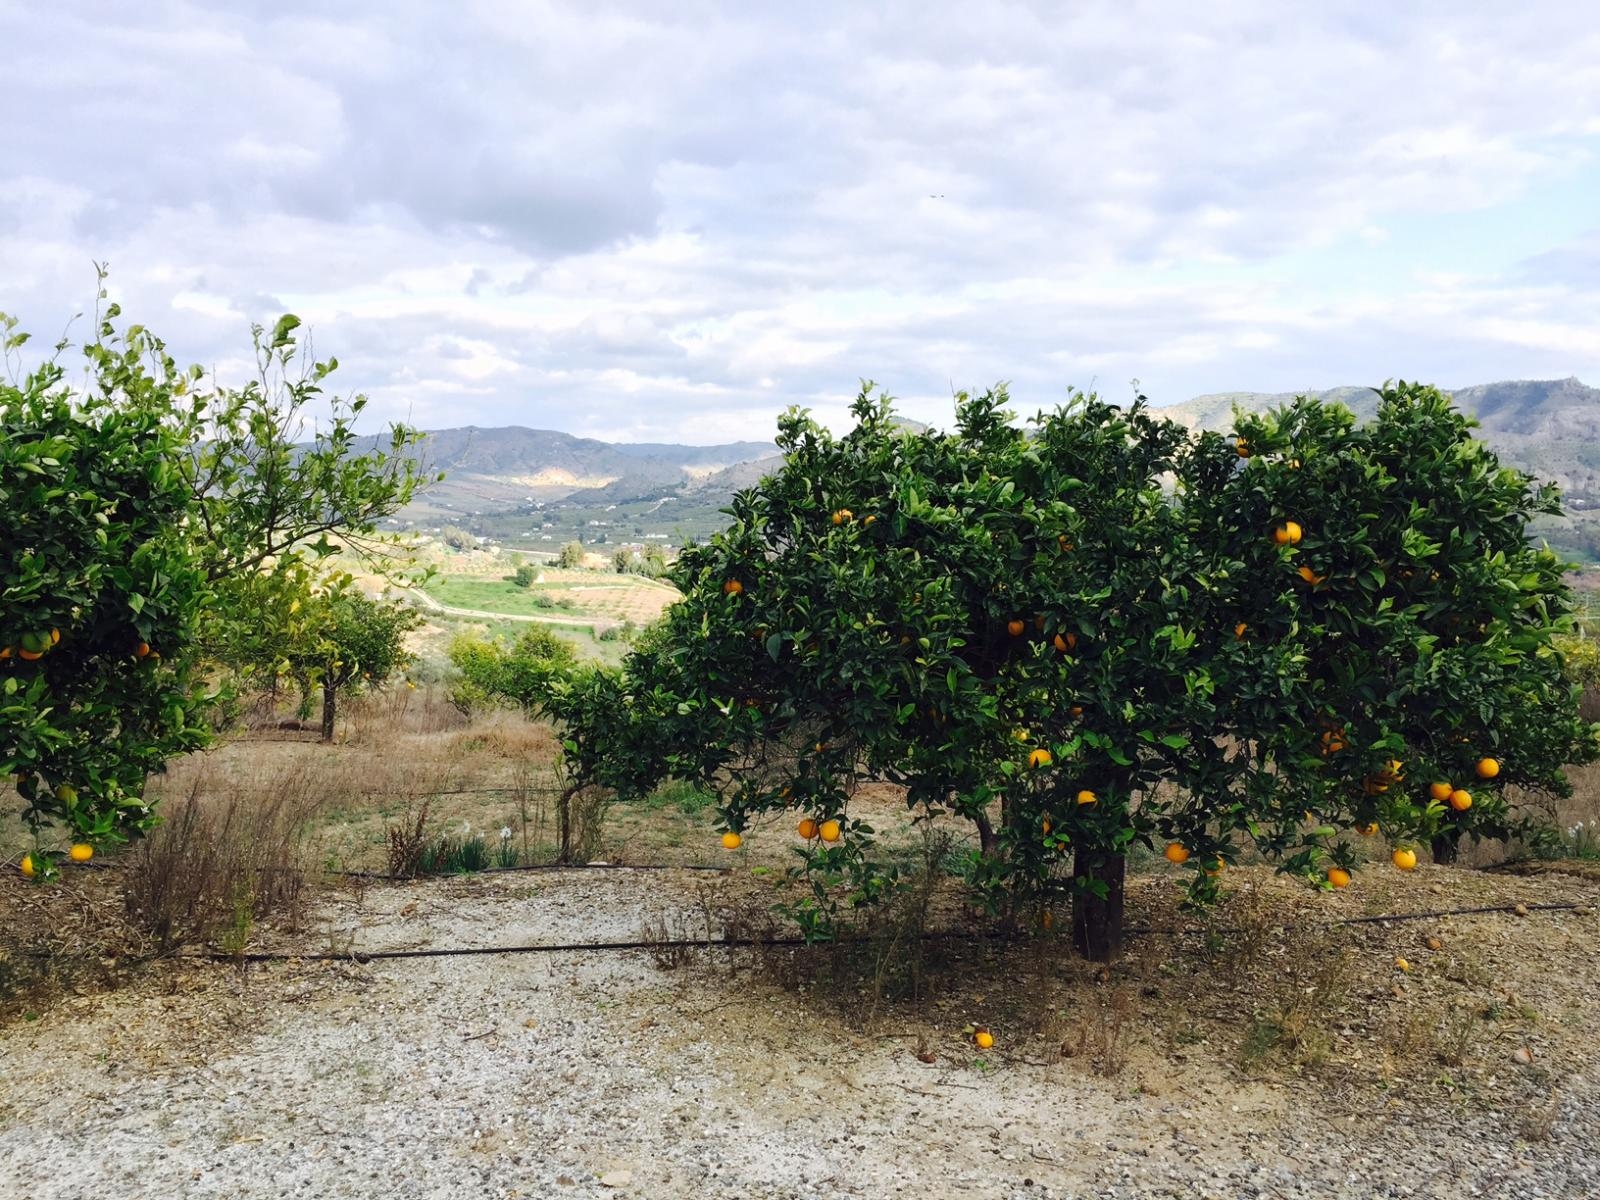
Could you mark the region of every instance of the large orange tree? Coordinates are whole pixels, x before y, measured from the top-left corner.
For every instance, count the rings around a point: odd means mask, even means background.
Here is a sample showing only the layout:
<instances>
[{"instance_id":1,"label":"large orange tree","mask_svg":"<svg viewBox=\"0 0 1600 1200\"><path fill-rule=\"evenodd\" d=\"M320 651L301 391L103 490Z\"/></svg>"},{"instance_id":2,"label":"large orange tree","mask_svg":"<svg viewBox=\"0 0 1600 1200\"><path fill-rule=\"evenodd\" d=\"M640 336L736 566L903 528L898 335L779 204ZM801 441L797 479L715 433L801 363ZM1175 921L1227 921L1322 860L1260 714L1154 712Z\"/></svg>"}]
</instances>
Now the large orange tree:
<instances>
[{"instance_id":1,"label":"large orange tree","mask_svg":"<svg viewBox=\"0 0 1600 1200\"><path fill-rule=\"evenodd\" d=\"M617 676L592 675L550 706L568 724L567 753L577 779L636 794L671 774L717 789L727 830L742 835L767 813L798 817L800 868L814 888L797 913L809 932L824 937L839 904L871 904L899 881L850 801L863 780L896 782L914 814L963 817L977 832L970 875L982 897L1009 914L1069 894L1077 948L1099 960L1120 948L1125 854L1132 843L1162 844L1187 866L1195 899L1207 898L1228 861L1247 843L1323 886L1344 886L1357 861L1348 834L1380 831L1402 852L1423 839L1506 832L1505 784L1560 790L1560 765L1595 754L1549 640L1567 618L1561 563L1527 541L1528 520L1555 507L1554 494L1497 465L1445 397L1426 387L1386 389L1376 419L1359 427L1345 409L1304 400L1281 412L1241 418L1235 435L1193 434L1135 403L1128 411L1084 395L1018 429L1001 390L961 400L954 432L906 432L871 387L855 403L855 429L836 439L797 411L780 422L783 468L735 498L726 531L681 556L671 575L685 596Z\"/></svg>"}]
</instances>

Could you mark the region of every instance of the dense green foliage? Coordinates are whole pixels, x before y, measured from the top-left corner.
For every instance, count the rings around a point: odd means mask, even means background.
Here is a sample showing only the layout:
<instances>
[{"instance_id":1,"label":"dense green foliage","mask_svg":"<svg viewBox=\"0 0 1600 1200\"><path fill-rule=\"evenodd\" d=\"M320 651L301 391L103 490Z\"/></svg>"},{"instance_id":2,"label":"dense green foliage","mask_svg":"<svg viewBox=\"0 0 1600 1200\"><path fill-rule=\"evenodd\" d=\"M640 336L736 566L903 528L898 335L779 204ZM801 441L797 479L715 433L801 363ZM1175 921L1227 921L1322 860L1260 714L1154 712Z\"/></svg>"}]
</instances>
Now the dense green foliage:
<instances>
[{"instance_id":1,"label":"dense green foliage","mask_svg":"<svg viewBox=\"0 0 1600 1200\"><path fill-rule=\"evenodd\" d=\"M0 771L14 778L34 828L58 818L78 841L116 842L147 827L153 818L142 797L146 777L171 756L203 744L202 695L192 680L195 636L208 590L202 550L190 535L199 507L177 462L189 447L185 435L167 421L166 398L145 368L140 343L96 350L96 389L74 397L53 360L14 382L0 381L0 669ZM24 339L13 318L0 317L0 345L9 369ZM34 855L35 868L49 874L54 861L43 853Z\"/></svg>"},{"instance_id":2,"label":"dense green foliage","mask_svg":"<svg viewBox=\"0 0 1600 1200\"><path fill-rule=\"evenodd\" d=\"M528 626L511 646L463 634L452 641L449 652L451 661L461 677L452 688L451 699L462 710L469 713L495 704L512 705L530 714L543 711L554 688L564 685L577 669L577 653L572 644L539 625Z\"/></svg>"},{"instance_id":3,"label":"dense green foliage","mask_svg":"<svg viewBox=\"0 0 1600 1200\"><path fill-rule=\"evenodd\" d=\"M1360 427L1343 407L1310 401L1239 420L1236 441L1080 396L1021 431L1009 421L1003 391L961 400L955 433L904 432L869 388L856 403L857 428L837 439L797 412L779 424L784 467L735 499L730 527L705 546L684 551L670 576L686 596L615 680L598 676L560 696L575 776L637 796L669 776L717 789L726 827L739 832L773 811L840 823L840 837L797 846L815 892L800 914L819 935L835 902L872 903L897 883L849 799L869 778L899 782L916 814L956 813L979 830L973 879L997 907L1013 910L1069 892L1081 948L1100 957L1116 950L1123 852L1134 842L1174 841L1186 849L1195 899L1214 892L1216 875L1246 841L1312 880L1355 861L1342 835L1375 823L1398 845L1453 830L1492 834L1505 828L1504 785L1561 789L1560 764L1595 756L1550 640L1569 606L1558 561L1526 544L1527 521L1556 507L1554 494L1499 466L1442 395L1405 384L1383 392L1375 419ZM1476 802L1463 813L1428 797L1430 781L1472 787ZM1473 763L1492 754L1502 763L1497 779L1476 781Z\"/></svg>"}]
</instances>

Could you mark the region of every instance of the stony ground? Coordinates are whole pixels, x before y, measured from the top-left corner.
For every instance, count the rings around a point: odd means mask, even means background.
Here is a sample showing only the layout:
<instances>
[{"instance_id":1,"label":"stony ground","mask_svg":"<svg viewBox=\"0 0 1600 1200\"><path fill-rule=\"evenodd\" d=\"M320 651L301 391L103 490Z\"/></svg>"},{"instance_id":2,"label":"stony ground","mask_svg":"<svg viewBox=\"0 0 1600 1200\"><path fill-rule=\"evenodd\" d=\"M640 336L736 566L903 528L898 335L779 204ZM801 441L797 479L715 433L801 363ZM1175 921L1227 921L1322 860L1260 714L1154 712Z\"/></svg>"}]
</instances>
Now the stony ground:
<instances>
[{"instance_id":1,"label":"stony ground","mask_svg":"<svg viewBox=\"0 0 1600 1200\"><path fill-rule=\"evenodd\" d=\"M1592 907L1488 914L1284 932L1255 919L1264 911L1310 919L1509 903L1594 905L1600 882L1563 875L1512 877L1429 869L1370 882L1366 896L1319 897L1252 871L1230 879L1229 934L1195 929L1134 939L1127 959L1107 973L1069 961L1048 938L1021 949L970 946L929 967L920 1002L881 999L861 977L817 972L784 956L709 952L672 967L648 951L234 965L171 963L144 970L116 992L68 997L0 1029L0 1193L32 1197L891 1197L1579 1197L1600 1195L1599 922ZM615 871L504 875L383 887L329 897L316 930L278 943L303 952L632 940L648 921L678 933L704 927L707 912L760 907L750 878ZM1164 881L1143 878L1132 889L1133 919L1180 928ZM996 1049L980 1054L966 1031L975 1021L994 1028Z\"/></svg>"}]
</instances>

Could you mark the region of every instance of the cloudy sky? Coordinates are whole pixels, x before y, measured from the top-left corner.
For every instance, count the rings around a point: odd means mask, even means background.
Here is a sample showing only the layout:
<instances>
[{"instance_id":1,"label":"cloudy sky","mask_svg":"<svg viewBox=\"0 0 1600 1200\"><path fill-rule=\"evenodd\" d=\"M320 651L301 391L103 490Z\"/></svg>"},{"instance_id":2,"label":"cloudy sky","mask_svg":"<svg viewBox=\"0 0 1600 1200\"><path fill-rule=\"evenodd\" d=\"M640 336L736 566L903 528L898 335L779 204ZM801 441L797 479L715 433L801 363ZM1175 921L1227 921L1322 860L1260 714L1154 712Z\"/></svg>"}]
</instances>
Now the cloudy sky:
<instances>
[{"instance_id":1,"label":"cloudy sky","mask_svg":"<svg viewBox=\"0 0 1600 1200\"><path fill-rule=\"evenodd\" d=\"M1600 377L1600 16L1581 0L1138 3L502 3L74 3L69 0L1 0L0 305L47 342L94 297L93 260L109 260L113 293L184 358L240 373L251 325L293 310L381 413L427 426L526 424L615 439L708 442L772 435L775 414L797 402L836 422L861 376L886 384L908 414L942 421L952 390L1008 379L1021 409L1052 405L1074 384L1125 397L1134 378L1160 404L1219 390L1287 390L1406 377L1455 386L1506 378Z\"/></svg>"}]
</instances>

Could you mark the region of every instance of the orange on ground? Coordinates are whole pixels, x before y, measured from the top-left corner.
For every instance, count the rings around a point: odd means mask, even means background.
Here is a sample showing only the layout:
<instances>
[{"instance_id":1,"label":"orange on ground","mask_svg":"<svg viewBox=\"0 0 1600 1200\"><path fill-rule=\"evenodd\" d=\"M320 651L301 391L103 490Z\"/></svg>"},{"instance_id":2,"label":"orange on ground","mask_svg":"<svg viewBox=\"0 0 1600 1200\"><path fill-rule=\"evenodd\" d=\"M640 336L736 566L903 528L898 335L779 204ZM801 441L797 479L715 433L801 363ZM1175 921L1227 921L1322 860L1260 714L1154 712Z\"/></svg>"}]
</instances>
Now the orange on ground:
<instances>
[{"instance_id":1,"label":"orange on ground","mask_svg":"<svg viewBox=\"0 0 1600 1200\"><path fill-rule=\"evenodd\" d=\"M740 834L736 832L730 831L723 834L721 838L721 843L724 849L730 850L735 850L739 848L742 843L742 838Z\"/></svg>"},{"instance_id":2,"label":"orange on ground","mask_svg":"<svg viewBox=\"0 0 1600 1200\"><path fill-rule=\"evenodd\" d=\"M89 861L94 856L94 850L92 846L86 843L75 843L70 847L69 856L72 861L81 863Z\"/></svg>"},{"instance_id":3,"label":"orange on ground","mask_svg":"<svg viewBox=\"0 0 1600 1200\"><path fill-rule=\"evenodd\" d=\"M1328 881L1334 889L1341 889L1348 886L1351 881L1351 877L1348 871L1338 867L1328 869L1327 875Z\"/></svg>"},{"instance_id":4,"label":"orange on ground","mask_svg":"<svg viewBox=\"0 0 1600 1200\"><path fill-rule=\"evenodd\" d=\"M1430 785L1429 791L1431 799L1442 803L1448 801L1454 789L1451 783L1444 781L1436 781Z\"/></svg>"},{"instance_id":5,"label":"orange on ground","mask_svg":"<svg viewBox=\"0 0 1600 1200\"><path fill-rule=\"evenodd\" d=\"M821 824L819 828L819 835L822 841L830 843L838 841L841 835L841 826L839 821L835 819L829 819Z\"/></svg>"},{"instance_id":6,"label":"orange on ground","mask_svg":"<svg viewBox=\"0 0 1600 1200\"><path fill-rule=\"evenodd\" d=\"M1181 865L1187 861L1191 853L1180 843L1172 842L1165 847L1164 856L1171 863Z\"/></svg>"},{"instance_id":7,"label":"orange on ground","mask_svg":"<svg viewBox=\"0 0 1600 1200\"><path fill-rule=\"evenodd\" d=\"M1468 810L1472 805L1473 799L1470 793L1464 789L1457 789L1451 792L1449 799L1452 808L1458 812Z\"/></svg>"},{"instance_id":8,"label":"orange on ground","mask_svg":"<svg viewBox=\"0 0 1600 1200\"><path fill-rule=\"evenodd\" d=\"M1482 779L1494 779L1499 773L1500 767L1496 759L1486 757L1478 761L1475 768L1477 776Z\"/></svg>"},{"instance_id":9,"label":"orange on ground","mask_svg":"<svg viewBox=\"0 0 1600 1200\"><path fill-rule=\"evenodd\" d=\"M1397 957L1395 960L1395 965L1397 969L1403 972L1408 972L1412 969L1409 963L1404 957Z\"/></svg>"},{"instance_id":10,"label":"orange on ground","mask_svg":"<svg viewBox=\"0 0 1600 1200\"><path fill-rule=\"evenodd\" d=\"M1395 849L1392 855L1392 861L1395 867L1403 871L1413 871L1417 864L1417 857L1415 851L1407 848Z\"/></svg>"},{"instance_id":11,"label":"orange on ground","mask_svg":"<svg viewBox=\"0 0 1600 1200\"><path fill-rule=\"evenodd\" d=\"M24 855L19 864L19 868L21 872L25 877L32 878L35 874L35 868L31 855Z\"/></svg>"},{"instance_id":12,"label":"orange on ground","mask_svg":"<svg viewBox=\"0 0 1600 1200\"><path fill-rule=\"evenodd\" d=\"M808 841L816 837L818 830L818 824L813 818L807 817L799 821L797 828L798 835Z\"/></svg>"},{"instance_id":13,"label":"orange on ground","mask_svg":"<svg viewBox=\"0 0 1600 1200\"><path fill-rule=\"evenodd\" d=\"M978 1048L987 1050L992 1048L994 1044L994 1039L992 1034L986 1029L978 1029L974 1035L974 1041Z\"/></svg>"},{"instance_id":14,"label":"orange on ground","mask_svg":"<svg viewBox=\"0 0 1600 1200\"><path fill-rule=\"evenodd\" d=\"M1097 796L1092 790L1084 789L1078 792L1076 798L1077 805L1091 805L1097 803Z\"/></svg>"}]
</instances>

